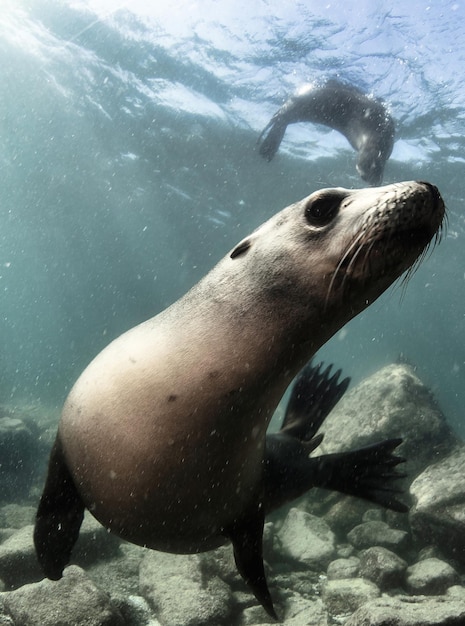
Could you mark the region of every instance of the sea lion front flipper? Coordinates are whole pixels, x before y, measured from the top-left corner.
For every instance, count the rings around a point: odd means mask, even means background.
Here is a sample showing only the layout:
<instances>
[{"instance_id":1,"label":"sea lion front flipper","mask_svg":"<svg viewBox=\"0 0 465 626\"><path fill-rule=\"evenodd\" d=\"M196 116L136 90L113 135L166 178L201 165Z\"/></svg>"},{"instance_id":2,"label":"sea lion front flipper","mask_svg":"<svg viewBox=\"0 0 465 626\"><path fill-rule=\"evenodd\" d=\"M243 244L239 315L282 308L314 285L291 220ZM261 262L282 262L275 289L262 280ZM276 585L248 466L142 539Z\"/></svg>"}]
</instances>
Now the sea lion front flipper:
<instances>
[{"instance_id":1,"label":"sea lion front flipper","mask_svg":"<svg viewBox=\"0 0 465 626\"><path fill-rule=\"evenodd\" d=\"M301 371L294 381L280 432L288 434L302 441L308 441L314 437L324 420L344 394L348 387L351 379L347 377L340 381L341 368L331 375L332 364L322 371L323 363L321 362L316 366L310 361Z\"/></svg>"},{"instance_id":2,"label":"sea lion front flipper","mask_svg":"<svg viewBox=\"0 0 465 626\"><path fill-rule=\"evenodd\" d=\"M77 539L84 514L84 505L77 491L63 456L58 436L51 452L47 478L43 493L37 511L34 532L34 542L38 560L46 577L55 580L61 578L64 567L69 563L72 549Z\"/></svg>"},{"instance_id":3,"label":"sea lion front flipper","mask_svg":"<svg viewBox=\"0 0 465 626\"><path fill-rule=\"evenodd\" d=\"M278 620L269 591L264 568L262 547L264 520L263 507L256 507L250 514L235 523L233 527L226 532L233 545L235 562L239 573L250 588L257 599L271 617Z\"/></svg>"},{"instance_id":4,"label":"sea lion front flipper","mask_svg":"<svg viewBox=\"0 0 465 626\"><path fill-rule=\"evenodd\" d=\"M272 160L278 149L284 136L287 126L287 122L284 122L281 117L279 110L269 122L260 135L257 141L259 148L259 154L267 160L268 162Z\"/></svg>"}]
</instances>

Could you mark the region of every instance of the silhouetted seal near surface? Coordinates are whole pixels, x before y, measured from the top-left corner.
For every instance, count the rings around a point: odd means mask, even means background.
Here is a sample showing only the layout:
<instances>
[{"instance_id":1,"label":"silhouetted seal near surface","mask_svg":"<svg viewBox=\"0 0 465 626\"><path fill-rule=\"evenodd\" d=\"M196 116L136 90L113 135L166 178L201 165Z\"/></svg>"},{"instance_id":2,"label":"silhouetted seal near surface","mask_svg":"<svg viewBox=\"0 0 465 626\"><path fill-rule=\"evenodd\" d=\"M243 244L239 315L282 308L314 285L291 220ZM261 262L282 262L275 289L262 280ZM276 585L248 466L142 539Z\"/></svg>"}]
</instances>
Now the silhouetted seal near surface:
<instances>
[{"instance_id":1,"label":"silhouetted seal near surface","mask_svg":"<svg viewBox=\"0 0 465 626\"><path fill-rule=\"evenodd\" d=\"M382 102L366 95L356 88L333 79L328 81L322 87L307 86L289 99L274 115L259 137L259 153L269 161L273 158L280 145L288 124L300 122L310 122L323 124L341 132L358 153L357 170L363 180L372 185L379 185L382 181L385 164L392 151L395 132L394 123Z\"/></svg>"},{"instance_id":2,"label":"silhouetted seal near surface","mask_svg":"<svg viewBox=\"0 0 465 626\"><path fill-rule=\"evenodd\" d=\"M262 556L262 533L265 514L317 485L361 496L396 510L406 510L390 490L398 458L392 454L400 440L383 442L369 449L313 458L307 455L322 439L314 436L319 420L292 410L280 433L266 436L267 425L286 388L313 354L351 318L364 309L414 263L440 228L445 208L437 189L428 183L406 182L375 189L349 190L339 188L321 190L279 212L239 244L182 298L158 315L117 338L94 359L74 385L64 407L37 516L34 540L40 562L47 577L60 578L78 534L85 506L107 528L127 540L159 550L182 553L206 551L231 539L239 571L270 615L275 615L264 572Z\"/></svg>"}]
</instances>

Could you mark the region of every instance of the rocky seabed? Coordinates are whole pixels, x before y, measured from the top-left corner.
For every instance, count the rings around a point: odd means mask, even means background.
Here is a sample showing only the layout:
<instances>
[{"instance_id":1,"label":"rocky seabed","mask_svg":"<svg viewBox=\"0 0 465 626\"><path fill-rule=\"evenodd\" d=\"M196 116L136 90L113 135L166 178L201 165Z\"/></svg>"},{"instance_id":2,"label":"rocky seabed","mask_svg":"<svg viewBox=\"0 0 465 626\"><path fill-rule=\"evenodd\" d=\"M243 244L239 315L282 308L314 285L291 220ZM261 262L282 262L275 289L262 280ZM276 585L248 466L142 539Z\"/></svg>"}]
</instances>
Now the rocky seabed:
<instances>
[{"instance_id":1,"label":"rocky seabed","mask_svg":"<svg viewBox=\"0 0 465 626\"><path fill-rule=\"evenodd\" d=\"M389 512L360 500L316 489L266 522L264 549L270 588L281 623L287 626L465 626L465 444L453 434L432 395L407 364L387 366L350 391L340 401L323 425L324 441L315 454L352 449L386 438L402 436L404 440L399 453L406 458L405 499L411 506L409 515ZM21 409L9 408L0 414L0 447L4 454L0 474L0 587L0 626L255 626L274 623L255 600L236 572L230 545L202 555L177 556L148 550L119 541L103 529L91 516L86 516L72 562L60 581L43 580L32 548L32 526L42 478L37 476L37 467L43 467L54 428Z\"/></svg>"}]
</instances>

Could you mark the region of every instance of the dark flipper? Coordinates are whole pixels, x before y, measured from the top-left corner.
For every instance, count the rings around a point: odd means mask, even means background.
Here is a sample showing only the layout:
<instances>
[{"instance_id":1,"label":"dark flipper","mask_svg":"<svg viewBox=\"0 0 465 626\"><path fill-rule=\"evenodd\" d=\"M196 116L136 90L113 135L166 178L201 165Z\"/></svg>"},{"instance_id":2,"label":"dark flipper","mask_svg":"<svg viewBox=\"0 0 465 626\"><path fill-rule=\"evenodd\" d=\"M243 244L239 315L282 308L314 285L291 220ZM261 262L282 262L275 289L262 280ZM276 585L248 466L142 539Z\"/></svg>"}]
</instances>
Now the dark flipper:
<instances>
[{"instance_id":1,"label":"dark flipper","mask_svg":"<svg viewBox=\"0 0 465 626\"><path fill-rule=\"evenodd\" d=\"M58 437L51 452L47 478L36 516L36 521L34 531L34 543L38 559L45 576L53 580L61 578L64 567L68 564L73 546L77 540L84 513L84 505L77 491L62 454L60 443Z\"/></svg>"},{"instance_id":2,"label":"dark flipper","mask_svg":"<svg viewBox=\"0 0 465 626\"><path fill-rule=\"evenodd\" d=\"M406 460L395 455L394 451L402 442L401 438L387 440L353 451L323 455L312 460L317 463L317 486L338 491L347 494L363 498L398 512L408 512L408 507L396 498L396 494L401 494L402 490L394 486L395 481L407 476L397 471L396 466Z\"/></svg>"},{"instance_id":3,"label":"dark flipper","mask_svg":"<svg viewBox=\"0 0 465 626\"><path fill-rule=\"evenodd\" d=\"M350 378L346 377L339 382L341 372L340 368L331 376L332 365L327 366L322 372L323 362L314 367L311 361L301 371L295 380L287 406L280 432L288 434L302 441L309 441L317 432L324 420L344 394L350 383Z\"/></svg>"},{"instance_id":4,"label":"dark flipper","mask_svg":"<svg viewBox=\"0 0 465 626\"><path fill-rule=\"evenodd\" d=\"M262 545L264 521L263 507L257 507L225 533L232 541L236 566L241 576L251 589L257 599L271 617L278 620L267 584L263 561Z\"/></svg>"},{"instance_id":5,"label":"dark flipper","mask_svg":"<svg viewBox=\"0 0 465 626\"><path fill-rule=\"evenodd\" d=\"M283 123L276 114L266 126L260 135L257 142L259 145L259 154L268 161L271 161L278 149L285 133L287 127L287 123Z\"/></svg>"},{"instance_id":6,"label":"dark flipper","mask_svg":"<svg viewBox=\"0 0 465 626\"><path fill-rule=\"evenodd\" d=\"M298 498L314 487L330 489L366 499L396 511L407 512L409 508L396 498L396 494L401 494L402 490L395 487L395 481L404 477L395 467L405 460L395 455L394 450L403 440L391 439L353 451L330 454L312 458L308 456L313 447L309 448L309 444L284 434L267 435L264 480L265 494L264 501L266 514L286 503Z\"/></svg>"},{"instance_id":7,"label":"dark flipper","mask_svg":"<svg viewBox=\"0 0 465 626\"><path fill-rule=\"evenodd\" d=\"M407 507L394 496L403 492L395 487L395 481L405 476L395 469L404 459L394 455L394 450L401 444L402 439L391 439L358 450L309 458L309 454L321 443L323 435L314 436L326 417L347 389L350 379L346 378L339 383L340 370L330 377L331 365L320 374L321 364L315 367L310 364L304 368L293 386L282 427L278 434L267 435L264 474L264 501L266 514L284 504L301 496L313 487L321 487L364 498L397 511L407 512Z\"/></svg>"}]
</instances>

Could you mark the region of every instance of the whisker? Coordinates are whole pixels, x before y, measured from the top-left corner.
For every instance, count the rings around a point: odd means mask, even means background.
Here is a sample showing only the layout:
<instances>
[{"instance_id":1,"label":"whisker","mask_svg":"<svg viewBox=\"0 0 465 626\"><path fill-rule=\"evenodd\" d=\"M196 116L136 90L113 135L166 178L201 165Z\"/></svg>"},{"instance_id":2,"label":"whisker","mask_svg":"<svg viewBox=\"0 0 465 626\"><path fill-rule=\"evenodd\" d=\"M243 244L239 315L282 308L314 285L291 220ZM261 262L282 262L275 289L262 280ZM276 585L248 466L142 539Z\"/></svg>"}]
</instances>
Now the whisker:
<instances>
[{"instance_id":1,"label":"whisker","mask_svg":"<svg viewBox=\"0 0 465 626\"><path fill-rule=\"evenodd\" d=\"M355 246L356 246L363 237L364 233L363 232L358 234L356 238L351 242L346 251L339 262L333 273L329 287L327 293L325 301L325 309L328 303L329 297L333 288L335 280L342 266Z\"/></svg>"},{"instance_id":2,"label":"whisker","mask_svg":"<svg viewBox=\"0 0 465 626\"><path fill-rule=\"evenodd\" d=\"M412 264L407 270L399 279L397 282L397 286L401 287L401 294L400 301L402 302L405 296L406 290L409 282L420 266L425 260L431 256L432 252L441 240L442 235L439 231L435 233L433 238L424 248Z\"/></svg>"},{"instance_id":3,"label":"whisker","mask_svg":"<svg viewBox=\"0 0 465 626\"><path fill-rule=\"evenodd\" d=\"M336 267L333 273L328 287L324 305L326 309L336 281L340 275L342 267L347 263L343 276L341 284L341 293L343 294L347 282L354 270L356 264L360 263L360 273L368 276L371 272L371 254L378 241L373 241L368 245L362 244L363 239L367 236L367 231L365 230L360 233L351 241ZM425 246L411 266L394 282L394 288L400 288L401 292L400 300L403 301L408 283L419 267L432 253L435 248L442 240L447 232L448 224L448 214L446 212L439 226L429 242ZM392 238L395 234L394 229L387 228L384 237L383 246L389 250ZM360 261L360 257L363 250L363 259ZM386 268L389 266L386 262Z\"/></svg>"},{"instance_id":4,"label":"whisker","mask_svg":"<svg viewBox=\"0 0 465 626\"><path fill-rule=\"evenodd\" d=\"M441 240L443 235L446 236L447 234L448 229L449 225L449 215L447 211L446 209L442 220L442 221L438 230L435 235L439 235L440 240Z\"/></svg>"},{"instance_id":5,"label":"whisker","mask_svg":"<svg viewBox=\"0 0 465 626\"><path fill-rule=\"evenodd\" d=\"M371 273L371 265L370 261L371 253L374 247L376 242L374 241L373 240L366 250L366 252L362 265L362 274L365 275L370 275ZM367 273L365 270L366 266L368 269Z\"/></svg>"},{"instance_id":6,"label":"whisker","mask_svg":"<svg viewBox=\"0 0 465 626\"><path fill-rule=\"evenodd\" d=\"M358 249L354 253L347 267L341 287L342 293L344 292L345 283L347 279L354 267L360 253L364 249L363 245L359 245ZM364 264L367 258L367 254L365 254L365 257L362 262L362 274L363 272ZM370 250L373 244L370 245Z\"/></svg>"}]
</instances>

